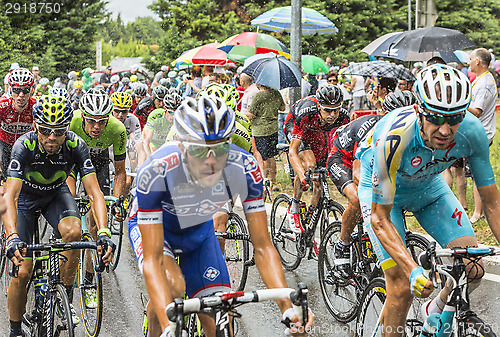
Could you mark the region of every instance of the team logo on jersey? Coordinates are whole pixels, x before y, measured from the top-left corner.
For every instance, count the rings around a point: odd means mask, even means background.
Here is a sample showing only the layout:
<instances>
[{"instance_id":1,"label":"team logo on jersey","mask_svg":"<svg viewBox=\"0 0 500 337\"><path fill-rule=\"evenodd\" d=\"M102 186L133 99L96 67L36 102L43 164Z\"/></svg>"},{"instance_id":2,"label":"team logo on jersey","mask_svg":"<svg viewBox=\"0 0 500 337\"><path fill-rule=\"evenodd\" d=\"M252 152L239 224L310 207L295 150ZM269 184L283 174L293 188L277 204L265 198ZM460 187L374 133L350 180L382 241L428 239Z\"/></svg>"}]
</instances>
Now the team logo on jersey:
<instances>
[{"instance_id":1,"label":"team logo on jersey","mask_svg":"<svg viewBox=\"0 0 500 337\"><path fill-rule=\"evenodd\" d=\"M93 165L91 159L90 160L89 158L85 160L83 164L83 167L86 169L92 169L93 167Z\"/></svg>"},{"instance_id":2,"label":"team logo on jersey","mask_svg":"<svg viewBox=\"0 0 500 337\"><path fill-rule=\"evenodd\" d=\"M373 187L377 187L380 183L380 179L378 173L375 171L373 171L372 178L372 185Z\"/></svg>"},{"instance_id":3,"label":"team logo on jersey","mask_svg":"<svg viewBox=\"0 0 500 337\"><path fill-rule=\"evenodd\" d=\"M220 275L220 271L217 269L213 267L208 267L205 271L203 275L203 277L209 280L209 281L213 281Z\"/></svg>"},{"instance_id":4,"label":"team logo on jersey","mask_svg":"<svg viewBox=\"0 0 500 337\"><path fill-rule=\"evenodd\" d=\"M244 161L244 163L245 171L250 173L255 183L258 183L262 181L262 174L254 158L252 157L246 157Z\"/></svg>"},{"instance_id":5,"label":"team logo on jersey","mask_svg":"<svg viewBox=\"0 0 500 337\"><path fill-rule=\"evenodd\" d=\"M212 189L212 194L215 195L219 195L224 193L224 184L221 182L219 182L213 186Z\"/></svg>"},{"instance_id":6,"label":"team logo on jersey","mask_svg":"<svg viewBox=\"0 0 500 337\"><path fill-rule=\"evenodd\" d=\"M9 165L8 170L17 171L19 171L21 166L19 161L15 159L12 159Z\"/></svg>"},{"instance_id":7,"label":"team logo on jersey","mask_svg":"<svg viewBox=\"0 0 500 337\"><path fill-rule=\"evenodd\" d=\"M411 159L411 165L414 167L418 167L422 162L422 158L420 156L416 156Z\"/></svg>"}]
</instances>

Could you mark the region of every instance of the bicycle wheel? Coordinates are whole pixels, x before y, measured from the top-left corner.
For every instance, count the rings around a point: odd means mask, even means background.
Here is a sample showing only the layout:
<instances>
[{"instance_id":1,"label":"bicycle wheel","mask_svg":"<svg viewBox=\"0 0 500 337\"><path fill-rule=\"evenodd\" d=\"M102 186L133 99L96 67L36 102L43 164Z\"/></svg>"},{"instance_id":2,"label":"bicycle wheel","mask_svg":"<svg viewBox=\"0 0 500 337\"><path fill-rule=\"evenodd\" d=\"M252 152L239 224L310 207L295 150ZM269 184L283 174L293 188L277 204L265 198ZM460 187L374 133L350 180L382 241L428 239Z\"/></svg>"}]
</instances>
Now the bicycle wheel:
<instances>
[{"instance_id":1,"label":"bicycle wheel","mask_svg":"<svg viewBox=\"0 0 500 337\"><path fill-rule=\"evenodd\" d=\"M225 249L224 256L230 277L232 290L241 291L244 289L247 279L249 266L245 263L249 260L250 253L249 255L250 246L248 240L241 240L225 239ZM230 213L226 231L229 233L249 234L242 219L235 213Z\"/></svg>"},{"instance_id":2,"label":"bicycle wheel","mask_svg":"<svg viewBox=\"0 0 500 337\"><path fill-rule=\"evenodd\" d=\"M4 295L7 296L8 289L10 282L11 279L10 272L12 269L12 261L8 259L7 258L5 265L4 276L3 274L2 280L2 284L4 291Z\"/></svg>"},{"instance_id":3,"label":"bicycle wheel","mask_svg":"<svg viewBox=\"0 0 500 337\"><path fill-rule=\"evenodd\" d=\"M73 324L71 320L71 314L69 302L65 288L61 284L57 284L55 289L52 290L49 296L50 304L50 329L52 332L49 337L59 337L63 336L72 337L74 336L74 329Z\"/></svg>"},{"instance_id":4,"label":"bicycle wheel","mask_svg":"<svg viewBox=\"0 0 500 337\"><path fill-rule=\"evenodd\" d=\"M363 336L381 336L380 322L380 318L386 298L385 282L383 278L374 278L368 285L364 291L361 298L358 316L356 324L356 336L362 337Z\"/></svg>"},{"instance_id":5,"label":"bicycle wheel","mask_svg":"<svg viewBox=\"0 0 500 337\"><path fill-rule=\"evenodd\" d=\"M100 273L95 272L95 266L99 266L99 259L96 249L80 249L80 262L77 277L77 283L80 303L81 315L83 323L87 336L92 337L98 336L102 324L103 300L102 277ZM82 238L82 241L87 242L92 242L93 240L89 233L85 233Z\"/></svg>"},{"instance_id":6,"label":"bicycle wheel","mask_svg":"<svg viewBox=\"0 0 500 337\"><path fill-rule=\"evenodd\" d=\"M291 231L287 213L291 201L291 197L282 193L277 196L274 201L272 206L270 222L271 222L271 237L273 244L276 248L280 256L281 262L285 269L291 271L297 268L300 263L302 258L299 251L300 238L300 234L298 235Z\"/></svg>"},{"instance_id":7,"label":"bicycle wheel","mask_svg":"<svg viewBox=\"0 0 500 337\"><path fill-rule=\"evenodd\" d=\"M459 329L458 336L461 337L496 337L496 335L491 327L478 317L474 315L470 315L458 324L458 331Z\"/></svg>"},{"instance_id":8,"label":"bicycle wheel","mask_svg":"<svg viewBox=\"0 0 500 337\"><path fill-rule=\"evenodd\" d=\"M0 274L0 278L2 278L4 271L5 273L7 263L7 259L8 259L5 254L6 252L6 244L7 244L6 240L6 236L5 229L2 222L0 226Z\"/></svg>"},{"instance_id":9,"label":"bicycle wheel","mask_svg":"<svg viewBox=\"0 0 500 337\"><path fill-rule=\"evenodd\" d=\"M33 284L33 279L31 279L27 286L27 299L25 312L22 319L21 323L21 327L23 332L25 336L37 336L41 333L39 333L41 318L41 312L38 312L36 306L36 301L35 292Z\"/></svg>"},{"instance_id":10,"label":"bicycle wheel","mask_svg":"<svg viewBox=\"0 0 500 337\"><path fill-rule=\"evenodd\" d=\"M358 300L360 293L355 284L349 280L344 279L339 273L335 271L334 260L334 247L336 243L340 238L341 222L333 222L325 232L324 236L322 237L319 251L318 268L318 276L323 299L328 310L333 317L340 322L346 323L352 321L356 316L358 304ZM353 248L352 261L358 261L357 254Z\"/></svg>"},{"instance_id":11,"label":"bicycle wheel","mask_svg":"<svg viewBox=\"0 0 500 337\"><path fill-rule=\"evenodd\" d=\"M341 222L342 218L342 214L344 213L345 209L341 204L335 201L330 199L328 208L324 210L324 213L319 228L320 226L320 237L322 237L326 230L332 222L337 222L335 221Z\"/></svg>"},{"instance_id":12,"label":"bicycle wheel","mask_svg":"<svg viewBox=\"0 0 500 337\"><path fill-rule=\"evenodd\" d=\"M110 230L112 235L111 240L116 244L116 248L114 253L112 262L110 264L111 270L115 270L119 262L123 240L123 227L124 229L123 221L119 222L115 220L114 215L111 215L108 211L108 227Z\"/></svg>"}]
</instances>

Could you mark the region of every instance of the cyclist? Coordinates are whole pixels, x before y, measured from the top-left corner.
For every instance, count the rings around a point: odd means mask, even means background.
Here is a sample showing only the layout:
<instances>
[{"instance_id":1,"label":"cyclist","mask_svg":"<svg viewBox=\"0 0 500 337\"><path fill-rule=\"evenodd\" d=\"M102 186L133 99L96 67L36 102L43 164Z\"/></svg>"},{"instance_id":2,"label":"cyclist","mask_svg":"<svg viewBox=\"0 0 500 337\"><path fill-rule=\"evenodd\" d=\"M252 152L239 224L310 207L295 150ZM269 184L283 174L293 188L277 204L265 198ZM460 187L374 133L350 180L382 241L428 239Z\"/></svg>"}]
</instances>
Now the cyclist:
<instances>
[{"instance_id":1,"label":"cyclist","mask_svg":"<svg viewBox=\"0 0 500 337\"><path fill-rule=\"evenodd\" d=\"M143 129L147 121L148 116L153 110L163 108L163 100L165 96L168 92L167 88L159 86L154 89L152 97L146 97L141 100L136 109L134 113L139 119L141 125L141 129Z\"/></svg>"},{"instance_id":2,"label":"cyclist","mask_svg":"<svg viewBox=\"0 0 500 337\"><path fill-rule=\"evenodd\" d=\"M180 297L186 292L189 297L200 297L214 292L230 290L228 272L214 233L212 215L233 196L240 195L242 200L255 253L256 264L264 281L269 288L286 287L286 283L278 255L271 242L267 228L267 219L262 194L262 175L254 157L229 143L229 139L234 127L235 119L233 111L217 97L187 98L175 112L174 121L180 142L170 142L151 155L139 171L137 192L138 206L138 223L142 234L144 258L143 271L153 310L148 311L150 336L158 336L163 329L163 336L170 336L165 307L176 297ZM277 302L285 316L297 321L289 300L281 300ZM215 336L213 320L203 315L201 319L208 337ZM179 254L179 265L173 258L173 251ZM311 326L313 318L310 313L307 328Z\"/></svg>"},{"instance_id":3,"label":"cyclist","mask_svg":"<svg viewBox=\"0 0 500 337\"><path fill-rule=\"evenodd\" d=\"M147 122L143 130L144 145L144 149L148 156L164 144L168 134L173 124L173 116L174 112L180 105L182 100L181 96L175 93L171 94L167 93L164 98L164 108L156 109L151 112L148 117Z\"/></svg>"},{"instance_id":4,"label":"cyclist","mask_svg":"<svg viewBox=\"0 0 500 337\"><path fill-rule=\"evenodd\" d=\"M143 99L147 96L147 90L146 86L141 83L135 82L135 84L133 90L132 99L133 97L133 103L130 110L133 112L135 112L137 106L141 101Z\"/></svg>"},{"instance_id":5,"label":"cyclist","mask_svg":"<svg viewBox=\"0 0 500 337\"><path fill-rule=\"evenodd\" d=\"M70 125L70 130L79 136L87 145L90 151L90 157L95 168L97 177L101 191L107 196L111 194L110 184L109 165L110 161L109 154L109 148L113 146L115 176L113 183L113 196L118 197L124 194L125 190L126 176L125 161L126 157L126 144L127 136L125 126L111 114L113 107L111 100L105 91L92 88L87 91L82 97L80 101L80 110L76 110ZM73 174L68 177L67 182L74 196L76 193L76 174ZM94 238L96 231L94 219L90 216L89 227L89 231ZM123 217L117 209L116 220L121 221Z\"/></svg>"},{"instance_id":6,"label":"cyclist","mask_svg":"<svg viewBox=\"0 0 500 337\"><path fill-rule=\"evenodd\" d=\"M331 179L340 193L347 197L348 201L348 205L342 216L342 224L341 228L340 239L336 244L334 250L335 264L337 269L342 273L344 278L349 278L350 258L350 248L349 246L353 230L361 218L361 213L358 196L359 170L359 160L355 160L354 156L359 144L363 141L378 121L387 113L397 108L411 105L416 102L413 94L409 91L396 91L388 94L384 99L382 112L377 115L369 115L361 117L344 126L338 128L334 135L327 163L328 172Z\"/></svg>"},{"instance_id":7,"label":"cyclist","mask_svg":"<svg viewBox=\"0 0 500 337\"><path fill-rule=\"evenodd\" d=\"M71 94L71 102L73 109L77 109L78 108L80 99L83 94L83 81L82 81L78 80L80 81L75 81L74 85L75 89L74 90Z\"/></svg>"},{"instance_id":8,"label":"cyclist","mask_svg":"<svg viewBox=\"0 0 500 337\"><path fill-rule=\"evenodd\" d=\"M343 96L342 91L336 86L327 84L316 91L316 95L306 97L292 105L285 121L284 133L290 143L289 152L289 159L292 167L296 173L294 185L294 195L288 213L291 230L298 234L304 231L300 222L299 205L302 192L306 191L309 187L305 180L305 170L316 167L325 167L328 153L328 146L331 135L340 126L349 123L349 113L342 108ZM315 182L313 186L313 194L311 198L311 207L315 206L321 194L319 183ZM301 203L305 208L305 203Z\"/></svg>"},{"instance_id":9,"label":"cyclist","mask_svg":"<svg viewBox=\"0 0 500 337\"><path fill-rule=\"evenodd\" d=\"M38 96L46 95L48 94L51 87L49 84L49 82L48 78L41 78L38 85L36 87L35 91L35 95Z\"/></svg>"},{"instance_id":10,"label":"cyclist","mask_svg":"<svg viewBox=\"0 0 500 337\"><path fill-rule=\"evenodd\" d=\"M31 243L34 229L37 224L35 212L40 209L43 215L54 229L60 233L64 242L81 241L81 225L77 206L65 182L66 177L74 167L79 172L86 190L90 196L90 200L98 221L99 246L106 242L109 246L104 258L106 262L110 261L113 244L110 239L111 234L107 226L106 210L103 196L98 185L94 168L90 160L87 147L82 140L68 129L72 116L72 110L67 99L60 96L47 95L41 97L33 109L33 116L35 129L19 138L13 146L11 161L9 166L6 193L7 211L3 217L8 242L6 255L19 267L19 277L11 279L7 297L11 328L9 336L21 336L21 321L25 310L26 298L26 286L31 277L33 265L32 256L23 257L18 247L21 242ZM63 253L69 261L61 266L61 278L71 302L73 285L78 264L79 251L74 250ZM79 320L72 304L73 324L77 324Z\"/></svg>"},{"instance_id":11,"label":"cyclist","mask_svg":"<svg viewBox=\"0 0 500 337\"><path fill-rule=\"evenodd\" d=\"M137 117L129 112L132 105L132 99L131 95L121 92L116 92L112 94L110 98L113 104L113 116L125 125L127 137L126 145L127 153L125 164L126 172L129 173L136 172L139 163L143 163L146 158L146 154L144 150L142 142L143 140L139 121ZM132 175L127 175L126 180L124 195L128 195L133 179Z\"/></svg>"},{"instance_id":12,"label":"cyclist","mask_svg":"<svg viewBox=\"0 0 500 337\"><path fill-rule=\"evenodd\" d=\"M425 298L433 291L433 285L424 275L421 267L411 258L404 245L404 227L402 210L411 211L424 229L443 247L476 246L477 241L467 215L440 173L459 158L468 157L473 175L485 206L485 213L494 236L500 240L500 195L495 184L493 171L489 159L488 139L480 121L466 110L471 100L471 85L467 77L456 69L440 64L435 64L422 70L417 76L414 91L418 103L413 106L394 110L385 117L374 127L372 136L366 139L369 146L361 147L355 155L361 162L360 172L359 197L364 222L386 278L387 296L381 318L382 330L385 336L392 335L403 336L406 316L414 295ZM450 292L448 283L438 297L424 306L425 314L439 312ZM483 268L472 268L466 262L469 279L476 288L484 272Z\"/></svg>"},{"instance_id":13,"label":"cyclist","mask_svg":"<svg viewBox=\"0 0 500 337\"><path fill-rule=\"evenodd\" d=\"M17 68L10 72L8 78L9 91L10 97L0 97L0 132L1 168L3 176L6 175L10 159L12 146L18 138L33 128L33 121L32 110L36 100L32 97L34 89L33 87L35 79L33 75L28 69L22 68Z\"/></svg>"}]
</instances>

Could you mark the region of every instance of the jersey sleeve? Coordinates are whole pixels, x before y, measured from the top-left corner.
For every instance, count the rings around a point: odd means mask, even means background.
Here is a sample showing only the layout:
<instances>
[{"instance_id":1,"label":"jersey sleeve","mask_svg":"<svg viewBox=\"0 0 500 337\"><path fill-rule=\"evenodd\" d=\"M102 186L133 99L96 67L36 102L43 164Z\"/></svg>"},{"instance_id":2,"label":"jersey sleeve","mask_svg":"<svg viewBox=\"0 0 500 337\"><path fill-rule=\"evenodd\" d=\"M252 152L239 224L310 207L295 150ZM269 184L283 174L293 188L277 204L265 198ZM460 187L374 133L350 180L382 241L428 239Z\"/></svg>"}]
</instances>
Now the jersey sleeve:
<instances>
[{"instance_id":1,"label":"jersey sleeve","mask_svg":"<svg viewBox=\"0 0 500 337\"><path fill-rule=\"evenodd\" d=\"M118 120L118 122L114 128L113 141L113 150L114 158L115 162L125 160L126 156L126 147L127 135L125 126L120 122Z\"/></svg>"},{"instance_id":2,"label":"jersey sleeve","mask_svg":"<svg viewBox=\"0 0 500 337\"><path fill-rule=\"evenodd\" d=\"M154 160L146 165L143 165L140 170L137 177L137 189L138 215L137 217L139 225L144 224L146 225L151 224L163 223L162 206L162 201L166 192L165 174L159 174L159 172L165 172L165 170L161 170L161 166L166 164L160 160Z\"/></svg>"},{"instance_id":3,"label":"jersey sleeve","mask_svg":"<svg viewBox=\"0 0 500 337\"><path fill-rule=\"evenodd\" d=\"M471 154L468 158L472 175L477 186L488 186L495 183L494 175L489 158L489 144L486 132L480 121L469 113L467 114L471 121L471 123L467 131L466 138L471 145Z\"/></svg>"},{"instance_id":4,"label":"jersey sleeve","mask_svg":"<svg viewBox=\"0 0 500 337\"><path fill-rule=\"evenodd\" d=\"M265 205L263 197L263 179L261 171L256 159L252 155L248 154L243 154L244 158L244 167L247 185L247 194L242 203L245 214L257 212L265 211Z\"/></svg>"},{"instance_id":5,"label":"jersey sleeve","mask_svg":"<svg viewBox=\"0 0 500 337\"><path fill-rule=\"evenodd\" d=\"M396 176L405 150L414 134L414 124L415 122L413 110L403 113L395 119L393 123L384 124L383 128L374 135L373 156L373 169L372 178L373 196L372 201L379 204L392 204L394 200L396 189Z\"/></svg>"},{"instance_id":6,"label":"jersey sleeve","mask_svg":"<svg viewBox=\"0 0 500 337\"><path fill-rule=\"evenodd\" d=\"M36 140L30 140L26 137L20 137L14 144L12 148L10 164L9 164L7 172L7 177L22 180L25 171L26 165L29 160L29 155L37 144Z\"/></svg>"},{"instance_id":7,"label":"jersey sleeve","mask_svg":"<svg viewBox=\"0 0 500 337\"><path fill-rule=\"evenodd\" d=\"M90 154L87 146L85 142L79 137L75 134L73 134L73 139L67 139L65 145L69 148L74 147L74 154L76 167L79 172L81 177L83 178L90 174L95 173L95 169L90 158Z\"/></svg>"},{"instance_id":8,"label":"jersey sleeve","mask_svg":"<svg viewBox=\"0 0 500 337\"><path fill-rule=\"evenodd\" d=\"M153 112L150 113L147 119L147 121L144 127L146 129L148 129L153 130L156 123L159 117L159 114L153 111Z\"/></svg>"}]
</instances>

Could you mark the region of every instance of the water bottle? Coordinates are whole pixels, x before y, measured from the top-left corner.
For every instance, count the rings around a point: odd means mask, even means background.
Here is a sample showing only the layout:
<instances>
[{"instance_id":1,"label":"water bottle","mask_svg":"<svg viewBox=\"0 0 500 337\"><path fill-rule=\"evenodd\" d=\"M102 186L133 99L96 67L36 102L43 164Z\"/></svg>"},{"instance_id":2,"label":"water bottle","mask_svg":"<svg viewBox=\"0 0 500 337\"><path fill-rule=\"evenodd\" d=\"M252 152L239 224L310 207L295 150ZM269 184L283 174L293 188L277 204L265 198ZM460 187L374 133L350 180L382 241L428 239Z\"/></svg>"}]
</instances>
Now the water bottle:
<instances>
[{"instance_id":1,"label":"water bottle","mask_svg":"<svg viewBox=\"0 0 500 337\"><path fill-rule=\"evenodd\" d=\"M313 213L314 213L316 206L314 205L310 205L308 209L306 217L306 221L309 222L311 218Z\"/></svg>"},{"instance_id":2,"label":"water bottle","mask_svg":"<svg viewBox=\"0 0 500 337\"><path fill-rule=\"evenodd\" d=\"M427 319L423 326L420 337L421 336L426 337L430 337L434 336L434 335L438 329L441 315L440 313L432 313Z\"/></svg>"},{"instance_id":3,"label":"water bottle","mask_svg":"<svg viewBox=\"0 0 500 337\"><path fill-rule=\"evenodd\" d=\"M365 247L364 252L366 258L368 258L368 259L372 257L372 248L371 241L370 241L368 233L363 233L362 238L361 236L362 247Z\"/></svg>"},{"instance_id":4,"label":"water bottle","mask_svg":"<svg viewBox=\"0 0 500 337\"><path fill-rule=\"evenodd\" d=\"M302 203L299 204L299 212L301 220L301 221L303 224L306 223L306 217L307 209L306 204L302 202Z\"/></svg>"},{"instance_id":5,"label":"water bottle","mask_svg":"<svg viewBox=\"0 0 500 337\"><path fill-rule=\"evenodd\" d=\"M43 305L47 287L47 279L43 278L39 278L34 280L35 288L36 309L36 313L39 314L41 313L43 309Z\"/></svg>"}]
</instances>

